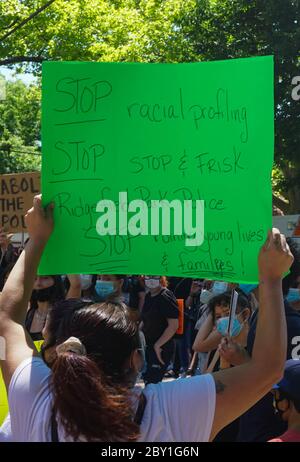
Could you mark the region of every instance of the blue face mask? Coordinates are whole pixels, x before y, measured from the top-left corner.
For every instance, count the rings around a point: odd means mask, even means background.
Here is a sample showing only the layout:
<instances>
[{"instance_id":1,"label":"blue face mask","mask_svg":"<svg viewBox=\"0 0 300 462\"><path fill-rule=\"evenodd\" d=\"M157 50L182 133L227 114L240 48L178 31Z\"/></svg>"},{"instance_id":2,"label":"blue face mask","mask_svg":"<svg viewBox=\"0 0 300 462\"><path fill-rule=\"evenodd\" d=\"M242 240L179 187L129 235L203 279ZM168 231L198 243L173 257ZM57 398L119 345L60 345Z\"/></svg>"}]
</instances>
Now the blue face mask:
<instances>
[{"instance_id":1,"label":"blue face mask","mask_svg":"<svg viewBox=\"0 0 300 462\"><path fill-rule=\"evenodd\" d=\"M300 301L300 290L296 288L291 288L288 293L286 299L288 302L293 303L291 302L296 302Z\"/></svg>"},{"instance_id":2,"label":"blue face mask","mask_svg":"<svg viewBox=\"0 0 300 462\"><path fill-rule=\"evenodd\" d=\"M109 281L104 281L98 280L96 281L95 290L98 296L101 300L104 300L115 291L114 285L113 282Z\"/></svg>"},{"instance_id":3,"label":"blue face mask","mask_svg":"<svg viewBox=\"0 0 300 462\"><path fill-rule=\"evenodd\" d=\"M221 281L215 281L212 288L212 292L215 296L216 295L226 292L228 289L228 283Z\"/></svg>"},{"instance_id":4,"label":"blue face mask","mask_svg":"<svg viewBox=\"0 0 300 462\"><path fill-rule=\"evenodd\" d=\"M250 294L250 292L251 292L259 286L256 284L239 284L239 288L246 294Z\"/></svg>"},{"instance_id":5,"label":"blue face mask","mask_svg":"<svg viewBox=\"0 0 300 462\"><path fill-rule=\"evenodd\" d=\"M226 336L227 334L228 327L229 323L229 317L225 317L220 319L217 321L217 330L222 336ZM232 327L231 336L234 337L238 336L241 331L243 327L243 324L236 318L235 317Z\"/></svg>"}]
</instances>

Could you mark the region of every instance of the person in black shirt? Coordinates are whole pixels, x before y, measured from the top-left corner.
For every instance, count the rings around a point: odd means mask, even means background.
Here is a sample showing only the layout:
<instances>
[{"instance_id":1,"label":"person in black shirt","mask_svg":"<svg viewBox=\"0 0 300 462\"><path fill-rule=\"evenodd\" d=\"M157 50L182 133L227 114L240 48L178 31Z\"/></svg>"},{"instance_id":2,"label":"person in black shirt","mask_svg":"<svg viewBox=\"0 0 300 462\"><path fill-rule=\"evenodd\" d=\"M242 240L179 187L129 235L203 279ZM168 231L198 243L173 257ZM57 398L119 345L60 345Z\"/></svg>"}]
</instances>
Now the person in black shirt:
<instances>
[{"instance_id":1,"label":"person in black shirt","mask_svg":"<svg viewBox=\"0 0 300 462\"><path fill-rule=\"evenodd\" d=\"M147 366L143 376L145 384L160 382L163 378L168 366L172 359L174 353L175 345L173 338L178 328L178 323L179 311L176 298L173 293L163 285L166 285L165 278L158 276L153 276L149 277L145 277L145 286L149 291L146 296L142 314L142 328L146 341L146 362Z\"/></svg>"},{"instance_id":2,"label":"person in black shirt","mask_svg":"<svg viewBox=\"0 0 300 462\"><path fill-rule=\"evenodd\" d=\"M139 311L141 314L145 299L145 284L143 278L140 276L131 276L130 279L129 292L130 296L129 301L129 307L134 310Z\"/></svg>"},{"instance_id":3,"label":"person in black shirt","mask_svg":"<svg viewBox=\"0 0 300 462\"><path fill-rule=\"evenodd\" d=\"M35 280L30 302L25 321L25 326L31 337L35 341L43 340L43 331L46 324L48 314L50 309L57 303L65 299L79 298L81 294L81 284L79 275L67 275L66 278L69 282L64 284L62 276L53 275L49 276L37 276Z\"/></svg>"},{"instance_id":4,"label":"person in black shirt","mask_svg":"<svg viewBox=\"0 0 300 462\"><path fill-rule=\"evenodd\" d=\"M65 297L64 289L62 280L60 276L37 276L34 285L30 302L30 306L25 319L25 326L33 341L43 340L43 336L42 332L45 326L47 317L49 310L53 304L64 299Z\"/></svg>"}]
</instances>

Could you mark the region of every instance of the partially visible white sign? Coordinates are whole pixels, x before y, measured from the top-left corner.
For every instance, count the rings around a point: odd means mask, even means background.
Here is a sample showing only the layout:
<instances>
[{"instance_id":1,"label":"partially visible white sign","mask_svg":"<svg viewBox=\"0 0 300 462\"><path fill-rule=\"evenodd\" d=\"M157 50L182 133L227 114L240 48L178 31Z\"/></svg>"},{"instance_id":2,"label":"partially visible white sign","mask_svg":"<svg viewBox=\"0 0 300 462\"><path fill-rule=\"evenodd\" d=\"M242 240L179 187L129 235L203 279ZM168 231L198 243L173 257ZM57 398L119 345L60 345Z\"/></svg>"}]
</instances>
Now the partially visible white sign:
<instances>
[{"instance_id":1,"label":"partially visible white sign","mask_svg":"<svg viewBox=\"0 0 300 462\"><path fill-rule=\"evenodd\" d=\"M296 229L299 222L300 215L286 215L282 216L273 216L273 225L274 227L279 229L281 233L288 237L294 237L292 236L299 237L300 239L300 225L299 228L299 235L296 230ZM296 236L295 235L295 230L296 232Z\"/></svg>"}]
</instances>

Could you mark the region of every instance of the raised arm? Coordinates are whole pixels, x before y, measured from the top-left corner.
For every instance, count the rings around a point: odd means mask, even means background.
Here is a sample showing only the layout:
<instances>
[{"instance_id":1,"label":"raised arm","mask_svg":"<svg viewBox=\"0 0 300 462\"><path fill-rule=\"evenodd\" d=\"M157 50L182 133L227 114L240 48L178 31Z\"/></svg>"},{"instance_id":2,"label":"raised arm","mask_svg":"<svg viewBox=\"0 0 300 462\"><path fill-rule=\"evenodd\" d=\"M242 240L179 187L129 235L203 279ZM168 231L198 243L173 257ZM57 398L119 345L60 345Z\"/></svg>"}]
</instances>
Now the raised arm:
<instances>
[{"instance_id":1,"label":"raised arm","mask_svg":"<svg viewBox=\"0 0 300 462\"><path fill-rule=\"evenodd\" d=\"M67 275L68 279L69 279L70 285L69 289L66 295L66 299L76 298L80 298L81 296L81 289L82 291L80 275Z\"/></svg>"},{"instance_id":2,"label":"raised arm","mask_svg":"<svg viewBox=\"0 0 300 462\"><path fill-rule=\"evenodd\" d=\"M200 296L201 288L197 282L193 281L191 286L190 293L185 302L185 306L188 310L190 308L194 301L194 297L195 298Z\"/></svg>"},{"instance_id":3,"label":"raised arm","mask_svg":"<svg viewBox=\"0 0 300 462\"><path fill-rule=\"evenodd\" d=\"M217 394L215 416L211 436L212 440L220 430L245 412L264 396L272 387L276 383L281 379L286 358L287 332L282 290L282 276L287 272L293 261L293 257L286 242L285 237L278 230L274 229L269 234L266 244L262 248L259 255L259 296L260 304L255 341L251 359L245 364L217 372L213 374L216 385Z\"/></svg>"},{"instance_id":4,"label":"raised arm","mask_svg":"<svg viewBox=\"0 0 300 462\"><path fill-rule=\"evenodd\" d=\"M27 308L30 299L39 262L44 249L53 229L52 207L50 205L45 211L42 207L41 202L41 196L35 196L34 201L33 208L29 210L25 218L30 239L9 276L2 293L0 301L0 336L5 340L5 360L1 362L1 366L4 380L7 390L12 376L16 369L23 360L33 355L37 354L33 343L24 326Z\"/></svg>"},{"instance_id":5,"label":"raised arm","mask_svg":"<svg viewBox=\"0 0 300 462\"><path fill-rule=\"evenodd\" d=\"M139 313L141 313L145 302L145 295L146 295L144 291L140 291L139 293L138 291L138 307Z\"/></svg>"},{"instance_id":6,"label":"raised arm","mask_svg":"<svg viewBox=\"0 0 300 462\"><path fill-rule=\"evenodd\" d=\"M195 340L193 346L193 350L196 352L208 352L217 348L222 338L222 336L217 330L213 330L213 321L212 314L210 313L200 328L198 332Z\"/></svg>"},{"instance_id":7,"label":"raised arm","mask_svg":"<svg viewBox=\"0 0 300 462\"><path fill-rule=\"evenodd\" d=\"M170 340L175 334L178 328L179 323L178 319L167 319L168 326L167 327L161 336L156 342L154 346L154 349L159 360L163 365L164 363L161 355L162 351L162 346Z\"/></svg>"}]
</instances>

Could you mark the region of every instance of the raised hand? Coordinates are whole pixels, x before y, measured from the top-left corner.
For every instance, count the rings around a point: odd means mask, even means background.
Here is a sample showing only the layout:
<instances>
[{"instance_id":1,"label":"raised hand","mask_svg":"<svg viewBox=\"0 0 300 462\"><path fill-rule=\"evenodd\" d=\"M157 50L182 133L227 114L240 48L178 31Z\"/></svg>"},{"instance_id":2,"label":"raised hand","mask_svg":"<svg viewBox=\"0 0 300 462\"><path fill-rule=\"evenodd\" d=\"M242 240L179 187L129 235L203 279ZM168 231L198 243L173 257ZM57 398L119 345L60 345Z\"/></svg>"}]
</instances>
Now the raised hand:
<instances>
[{"instance_id":1,"label":"raised hand","mask_svg":"<svg viewBox=\"0 0 300 462\"><path fill-rule=\"evenodd\" d=\"M34 196L33 207L29 210L25 216L25 221L30 237L35 240L40 241L46 242L49 238L52 232L54 227L53 214L54 204L50 204L45 208L42 207L42 195Z\"/></svg>"},{"instance_id":2,"label":"raised hand","mask_svg":"<svg viewBox=\"0 0 300 462\"><path fill-rule=\"evenodd\" d=\"M282 279L284 275L289 269L293 262L294 258L287 243L284 234L283 236L278 229L274 228L268 234L266 242L261 248L258 259L259 275L260 284L266 280L275 280Z\"/></svg>"},{"instance_id":3,"label":"raised hand","mask_svg":"<svg viewBox=\"0 0 300 462\"><path fill-rule=\"evenodd\" d=\"M240 345L233 341L228 337L223 337L218 349L221 359L222 358L231 365L235 366L240 365L250 360L250 358L246 350Z\"/></svg>"}]
</instances>

